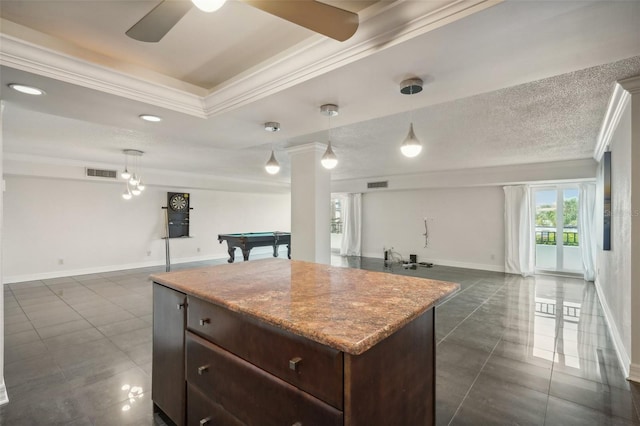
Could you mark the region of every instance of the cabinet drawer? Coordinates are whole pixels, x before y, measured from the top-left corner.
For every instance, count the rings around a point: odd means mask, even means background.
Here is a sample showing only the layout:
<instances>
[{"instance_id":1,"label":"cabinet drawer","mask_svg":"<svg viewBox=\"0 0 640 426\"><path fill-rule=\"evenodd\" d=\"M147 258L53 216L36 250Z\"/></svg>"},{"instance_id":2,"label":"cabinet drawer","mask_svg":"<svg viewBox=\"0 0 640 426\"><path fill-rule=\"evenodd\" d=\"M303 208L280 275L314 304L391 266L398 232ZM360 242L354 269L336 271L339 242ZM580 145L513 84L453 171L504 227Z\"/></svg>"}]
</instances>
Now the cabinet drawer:
<instances>
[{"instance_id":1,"label":"cabinet drawer","mask_svg":"<svg viewBox=\"0 0 640 426\"><path fill-rule=\"evenodd\" d=\"M258 426L309 425L342 425L344 419L342 412L268 373L252 364L241 359L229 352L193 334L188 332L186 341L187 361L186 373L189 386L193 386L210 400L212 406L222 407L242 423Z\"/></svg>"},{"instance_id":2,"label":"cabinet drawer","mask_svg":"<svg viewBox=\"0 0 640 426\"><path fill-rule=\"evenodd\" d=\"M187 389L188 406L187 411L187 426L244 426L242 422L226 411L223 407L207 398L195 388L189 385Z\"/></svg>"},{"instance_id":3,"label":"cabinet drawer","mask_svg":"<svg viewBox=\"0 0 640 426\"><path fill-rule=\"evenodd\" d=\"M343 354L339 351L302 337L297 336L253 318L236 313L193 297L188 298L188 329L204 337L219 346L289 383L313 395L339 409L343 409Z\"/></svg>"}]
</instances>

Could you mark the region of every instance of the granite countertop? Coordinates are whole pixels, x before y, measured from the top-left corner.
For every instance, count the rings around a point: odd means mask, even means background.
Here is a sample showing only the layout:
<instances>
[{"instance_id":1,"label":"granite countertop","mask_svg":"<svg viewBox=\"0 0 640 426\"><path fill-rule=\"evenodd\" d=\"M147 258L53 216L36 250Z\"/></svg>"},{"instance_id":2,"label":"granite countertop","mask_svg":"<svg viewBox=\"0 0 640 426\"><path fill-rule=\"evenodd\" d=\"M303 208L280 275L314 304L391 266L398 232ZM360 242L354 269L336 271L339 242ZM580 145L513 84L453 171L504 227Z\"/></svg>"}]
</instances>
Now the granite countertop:
<instances>
[{"instance_id":1,"label":"granite countertop","mask_svg":"<svg viewBox=\"0 0 640 426\"><path fill-rule=\"evenodd\" d=\"M231 310L248 315L325 345L355 355L361 354L417 317L441 300L459 289L459 285L455 283L340 267L335 267L307 262L273 258L151 275L154 281L185 293L225 307Z\"/></svg>"}]
</instances>

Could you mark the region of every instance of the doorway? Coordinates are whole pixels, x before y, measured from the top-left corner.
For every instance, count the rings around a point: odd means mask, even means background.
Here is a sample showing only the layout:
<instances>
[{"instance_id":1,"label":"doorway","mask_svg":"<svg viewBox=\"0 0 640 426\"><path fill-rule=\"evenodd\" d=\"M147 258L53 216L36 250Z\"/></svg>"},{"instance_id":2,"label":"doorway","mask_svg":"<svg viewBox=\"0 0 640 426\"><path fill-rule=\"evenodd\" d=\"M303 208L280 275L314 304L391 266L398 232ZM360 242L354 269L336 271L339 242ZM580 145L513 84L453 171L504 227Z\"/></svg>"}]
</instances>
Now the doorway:
<instances>
[{"instance_id":1,"label":"doorway","mask_svg":"<svg viewBox=\"0 0 640 426\"><path fill-rule=\"evenodd\" d=\"M534 217L535 231L535 266L537 272L582 273L581 249L578 234L578 206L579 188L574 185L558 185L554 186L535 188L533 193L535 205Z\"/></svg>"}]
</instances>

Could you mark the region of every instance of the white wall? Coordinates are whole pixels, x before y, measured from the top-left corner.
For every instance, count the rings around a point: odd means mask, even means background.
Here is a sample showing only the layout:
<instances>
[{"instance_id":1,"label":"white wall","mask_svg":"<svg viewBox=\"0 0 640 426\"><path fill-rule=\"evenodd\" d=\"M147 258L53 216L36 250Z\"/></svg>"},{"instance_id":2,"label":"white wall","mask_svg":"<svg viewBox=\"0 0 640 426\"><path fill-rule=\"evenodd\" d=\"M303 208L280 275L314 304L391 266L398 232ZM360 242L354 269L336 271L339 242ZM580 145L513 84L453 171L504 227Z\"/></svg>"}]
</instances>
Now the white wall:
<instances>
[{"instance_id":1,"label":"white wall","mask_svg":"<svg viewBox=\"0 0 640 426\"><path fill-rule=\"evenodd\" d=\"M611 184L612 190L611 251L602 251L603 232L602 228L603 216L603 169L599 166L597 178L597 191L596 222L598 226L597 273L596 282L599 288L601 302L610 315L609 321L614 335L618 335L624 352L623 357L628 365L631 346L631 319L629 298L631 281L631 260L630 256L631 240L631 222L629 213L631 209L630 183L631 165L631 109L629 105L623 113L609 145L612 159L612 168Z\"/></svg>"},{"instance_id":2,"label":"white wall","mask_svg":"<svg viewBox=\"0 0 640 426\"><path fill-rule=\"evenodd\" d=\"M363 238L363 256L382 258L384 247L392 247L408 260L410 254L417 254L418 260L437 264L500 271L504 271L504 196L502 188L498 186L485 187L432 189L401 191L386 191L365 193L362 200ZM424 248L424 218L428 219L429 241L428 247Z\"/></svg>"},{"instance_id":3,"label":"white wall","mask_svg":"<svg viewBox=\"0 0 640 426\"><path fill-rule=\"evenodd\" d=\"M167 192L190 192L191 198L190 233L194 238L171 240L171 262L227 257L226 243L219 244L216 236L221 233L290 230L290 194L227 192L210 190L154 186L148 185L143 195L127 201L121 197L124 187L122 183L62 179L28 176L6 176L3 246L3 279L5 283L149 265L163 264L165 259L164 232L164 211L160 208L166 205Z\"/></svg>"}]
</instances>

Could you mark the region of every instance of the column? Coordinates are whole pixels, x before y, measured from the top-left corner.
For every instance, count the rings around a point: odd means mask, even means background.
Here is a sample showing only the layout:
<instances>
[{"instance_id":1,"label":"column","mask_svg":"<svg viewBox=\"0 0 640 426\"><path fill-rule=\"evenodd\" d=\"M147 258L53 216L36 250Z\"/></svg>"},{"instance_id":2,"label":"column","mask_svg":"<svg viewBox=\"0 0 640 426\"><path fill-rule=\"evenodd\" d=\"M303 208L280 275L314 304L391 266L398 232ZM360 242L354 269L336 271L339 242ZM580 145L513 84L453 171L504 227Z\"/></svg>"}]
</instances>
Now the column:
<instances>
[{"instance_id":1,"label":"column","mask_svg":"<svg viewBox=\"0 0 640 426\"><path fill-rule=\"evenodd\" d=\"M287 149L291 160L291 249L292 259L328 264L330 263L330 172L322 167L320 160L326 149L325 144L311 143Z\"/></svg>"},{"instance_id":2,"label":"column","mask_svg":"<svg viewBox=\"0 0 640 426\"><path fill-rule=\"evenodd\" d=\"M2 138L3 133L2 129L4 106L4 101L0 101L0 176L2 179L0 190L0 287L2 287L2 291L0 291L0 405L4 404L8 402L8 396L6 391L3 372L4 372L4 282L2 272L2 255L1 251L2 243L2 220L4 187L3 170L3 143Z\"/></svg>"}]
</instances>

